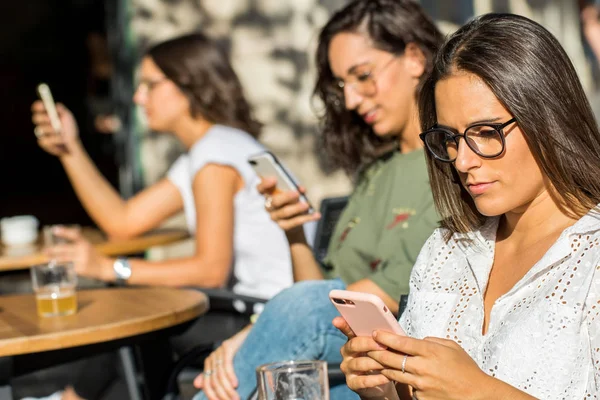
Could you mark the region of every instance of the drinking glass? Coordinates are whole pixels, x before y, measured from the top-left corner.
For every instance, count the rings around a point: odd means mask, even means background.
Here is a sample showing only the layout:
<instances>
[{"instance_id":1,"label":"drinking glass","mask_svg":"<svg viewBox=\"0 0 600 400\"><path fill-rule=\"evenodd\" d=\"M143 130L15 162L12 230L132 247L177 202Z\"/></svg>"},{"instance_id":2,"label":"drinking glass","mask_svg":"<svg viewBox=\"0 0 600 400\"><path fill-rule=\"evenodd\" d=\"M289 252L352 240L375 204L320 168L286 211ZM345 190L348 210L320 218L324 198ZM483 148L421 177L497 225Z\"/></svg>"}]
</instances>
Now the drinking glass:
<instances>
[{"instance_id":1,"label":"drinking glass","mask_svg":"<svg viewBox=\"0 0 600 400\"><path fill-rule=\"evenodd\" d=\"M39 316L45 317L70 315L75 313L77 309L76 286L77 282L77 278L72 264L58 264L51 260L49 263L40 265L32 266L31 270L32 282L33 288L36 296L37 310Z\"/></svg>"},{"instance_id":2,"label":"drinking glass","mask_svg":"<svg viewBox=\"0 0 600 400\"><path fill-rule=\"evenodd\" d=\"M327 365L325 361L284 361L261 365L256 370L258 385L258 400L329 400L329 388L327 370Z\"/></svg>"},{"instance_id":3,"label":"drinking glass","mask_svg":"<svg viewBox=\"0 0 600 400\"><path fill-rule=\"evenodd\" d=\"M36 265L31 267L32 284L36 297L37 311L39 316L46 317L71 315L77 311L77 301L76 294L77 276L72 263L58 263L55 259L46 264ZM43 231L44 237L44 246L50 246L66 242L65 240L54 235L51 227L45 227Z\"/></svg>"}]
</instances>

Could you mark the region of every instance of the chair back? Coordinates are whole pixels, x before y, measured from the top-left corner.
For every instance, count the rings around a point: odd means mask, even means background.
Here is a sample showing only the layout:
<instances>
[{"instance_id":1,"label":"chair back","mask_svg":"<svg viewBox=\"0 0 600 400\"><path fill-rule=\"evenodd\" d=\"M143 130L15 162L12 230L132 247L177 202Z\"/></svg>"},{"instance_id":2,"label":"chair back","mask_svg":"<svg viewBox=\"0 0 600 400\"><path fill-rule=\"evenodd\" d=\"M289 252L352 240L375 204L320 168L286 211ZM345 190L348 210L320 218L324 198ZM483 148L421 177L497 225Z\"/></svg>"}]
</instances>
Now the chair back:
<instances>
[{"instance_id":1,"label":"chair back","mask_svg":"<svg viewBox=\"0 0 600 400\"><path fill-rule=\"evenodd\" d=\"M321 218L318 222L313 247L313 252L316 260L321 264L327 254L329 243L336 225L340 217L348 202L348 196L341 197L335 197L323 199L320 208Z\"/></svg>"},{"instance_id":2,"label":"chair back","mask_svg":"<svg viewBox=\"0 0 600 400\"><path fill-rule=\"evenodd\" d=\"M406 309L408 302L408 294L402 294L400 297L399 303L398 314L398 321Z\"/></svg>"}]
</instances>

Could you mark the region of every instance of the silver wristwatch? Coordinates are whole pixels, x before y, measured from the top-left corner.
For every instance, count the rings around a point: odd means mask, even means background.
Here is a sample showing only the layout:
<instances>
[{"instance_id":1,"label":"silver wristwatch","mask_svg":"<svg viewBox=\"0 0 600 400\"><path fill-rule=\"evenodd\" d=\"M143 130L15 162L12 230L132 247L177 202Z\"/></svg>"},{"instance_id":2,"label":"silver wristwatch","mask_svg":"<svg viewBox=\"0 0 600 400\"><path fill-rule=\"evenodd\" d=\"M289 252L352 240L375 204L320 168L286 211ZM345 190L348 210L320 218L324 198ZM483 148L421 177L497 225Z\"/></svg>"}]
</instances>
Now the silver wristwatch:
<instances>
[{"instance_id":1,"label":"silver wristwatch","mask_svg":"<svg viewBox=\"0 0 600 400\"><path fill-rule=\"evenodd\" d=\"M130 278L132 273L131 266L127 258L120 257L115 260L113 264L113 268L115 276L117 282L124 283Z\"/></svg>"}]
</instances>

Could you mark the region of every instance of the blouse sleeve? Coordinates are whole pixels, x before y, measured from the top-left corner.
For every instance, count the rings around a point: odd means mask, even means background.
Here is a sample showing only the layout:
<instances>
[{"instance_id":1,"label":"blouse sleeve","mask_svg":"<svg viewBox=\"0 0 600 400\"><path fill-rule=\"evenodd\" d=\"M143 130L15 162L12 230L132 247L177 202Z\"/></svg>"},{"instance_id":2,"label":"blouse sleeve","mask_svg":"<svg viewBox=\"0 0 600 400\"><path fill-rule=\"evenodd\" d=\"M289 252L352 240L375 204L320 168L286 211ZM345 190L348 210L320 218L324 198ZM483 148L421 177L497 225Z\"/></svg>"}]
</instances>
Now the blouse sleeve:
<instances>
[{"instance_id":1,"label":"blouse sleeve","mask_svg":"<svg viewBox=\"0 0 600 400\"><path fill-rule=\"evenodd\" d=\"M595 393L587 393L582 397L587 398L595 398L596 394L600 392L600 260L596 260L594 267L594 271L590 289L587 298L586 304L587 314L586 318L587 322L587 328L589 333L590 347L593 369L593 374ZM588 384L588 388L593 386Z\"/></svg>"}]
</instances>

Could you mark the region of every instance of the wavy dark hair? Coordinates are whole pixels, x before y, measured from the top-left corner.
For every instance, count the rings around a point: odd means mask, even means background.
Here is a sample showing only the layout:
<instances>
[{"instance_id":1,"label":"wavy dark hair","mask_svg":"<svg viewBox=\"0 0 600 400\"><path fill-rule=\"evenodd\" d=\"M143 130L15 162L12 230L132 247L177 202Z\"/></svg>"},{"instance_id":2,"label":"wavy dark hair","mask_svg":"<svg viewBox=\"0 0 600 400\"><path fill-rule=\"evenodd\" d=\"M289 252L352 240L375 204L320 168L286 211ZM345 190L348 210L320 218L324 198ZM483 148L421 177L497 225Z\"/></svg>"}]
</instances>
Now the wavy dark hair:
<instances>
[{"instance_id":1,"label":"wavy dark hair","mask_svg":"<svg viewBox=\"0 0 600 400\"><path fill-rule=\"evenodd\" d=\"M330 43L334 36L343 32L356 32L367 36L376 48L397 55L402 55L408 43L414 43L420 48L426 59L426 75L431 69L435 52L443 41L443 37L432 21L415 1L404 0L355 0L333 15L320 33L316 58L318 77L313 94L319 97L324 104L324 113L320 116L322 145L333 167L342 169L351 175L380 155L382 146L390 142L374 134L371 127L355 112L346 110L343 103L343 95L330 68L328 53Z\"/></svg>"},{"instance_id":2,"label":"wavy dark hair","mask_svg":"<svg viewBox=\"0 0 600 400\"><path fill-rule=\"evenodd\" d=\"M190 102L191 114L196 117L201 116L211 122L241 129L255 137L259 136L262 125L252 115L252 110L244 95L242 87L225 51L213 41L201 33L194 33L165 41L150 48L146 53L170 80L174 82L186 96Z\"/></svg>"},{"instance_id":3,"label":"wavy dark hair","mask_svg":"<svg viewBox=\"0 0 600 400\"><path fill-rule=\"evenodd\" d=\"M524 17L510 14L488 14L477 18L462 27L447 40L436 56L433 70L423 86L419 98L420 120L424 131L437 123L435 104L435 84L456 72L470 72L483 80L507 110L515 117L532 153L543 173L553 185L553 196L564 210L573 216L580 217L600 203L600 134L593 114L576 72L567 55L555 37L542 26ZM481 226L486 217L479 213L472 199L462 186L455 168L450 164L437 161L427 152L427 160L434 201L443 221L441 225L449 230L450 235L455 232L468 232Z\"/></svg>"}]
</instances>

